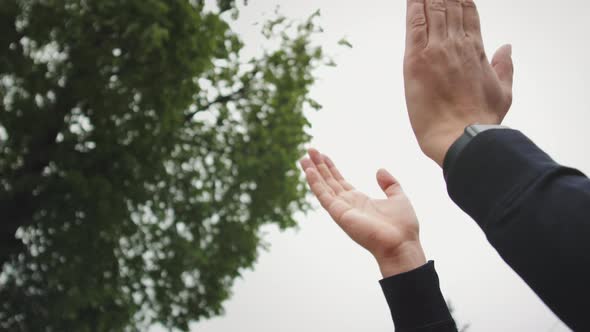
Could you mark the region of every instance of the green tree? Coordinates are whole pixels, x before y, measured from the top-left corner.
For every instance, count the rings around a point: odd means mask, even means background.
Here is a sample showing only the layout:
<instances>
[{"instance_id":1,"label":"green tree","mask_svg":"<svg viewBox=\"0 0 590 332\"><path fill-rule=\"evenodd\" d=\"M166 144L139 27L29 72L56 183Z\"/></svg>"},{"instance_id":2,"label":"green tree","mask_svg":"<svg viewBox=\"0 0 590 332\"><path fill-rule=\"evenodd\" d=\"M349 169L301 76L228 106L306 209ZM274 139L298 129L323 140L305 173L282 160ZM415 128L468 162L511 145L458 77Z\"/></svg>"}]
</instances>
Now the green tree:
<instances>
[{"instance_id":1,"label":"green tree","mask_svg":"<svg viewBox=\"0 0 590 332\"><path fill-rule=\"evenodd\" d=\"M275 224L284 229L295 225L293 213L307 208L296 162L309 138L304 129L309 125L303 114L304 106L319 107L308 95L315 68L326 60L321 49L310 40L319 29L313 18L295 25L281 17L264 24L263 32L271 45L258 57L246 60L240 54L243 44L229 23L237 13L232 1L219 1L216 9L207 10L200 0L0 0L0 254L0 329L14 331L139 331L156 321L170 328L187 329L190 322L220 314L233 282L243 269L251 267L264 243L259 232L262 225Z\"/></svg>"}]
</instances>

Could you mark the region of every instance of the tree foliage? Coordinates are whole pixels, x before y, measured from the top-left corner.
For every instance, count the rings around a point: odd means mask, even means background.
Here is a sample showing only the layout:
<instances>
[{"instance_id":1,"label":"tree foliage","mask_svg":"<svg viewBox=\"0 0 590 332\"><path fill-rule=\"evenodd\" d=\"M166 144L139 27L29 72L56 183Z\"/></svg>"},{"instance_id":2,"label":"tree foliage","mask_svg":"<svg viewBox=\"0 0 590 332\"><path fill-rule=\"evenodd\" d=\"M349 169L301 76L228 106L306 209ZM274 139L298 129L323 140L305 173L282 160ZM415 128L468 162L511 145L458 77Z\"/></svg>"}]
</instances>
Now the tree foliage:
<instances>
[{"instance_id":1,"label":"tree foliage","mask_svg":"<svg viewBox=\"0 0 590 332\"><path fill-rule=\"evenodd\" d=\"M201 0L0 0L0 236L3 270L0 279L0 329L15 331L104 331L141 330L156 321L170 328L187 329L189 322L219 314L233 282L242 269L251 267L262 244L260 226L273 223L283 228L294 227L293 212L306 209L304 188L295 166L303 144L308 141L304 105L319 106L308 97L314 69L325 60L321 49L310 40L318 30L313 17L294 26L282 17L267 23L263 29L271 44L258 58L244 59L240 51L244 45L229 23L233 1L219 1L218 10L206 10Z\"/></svg>"}]
</instances>

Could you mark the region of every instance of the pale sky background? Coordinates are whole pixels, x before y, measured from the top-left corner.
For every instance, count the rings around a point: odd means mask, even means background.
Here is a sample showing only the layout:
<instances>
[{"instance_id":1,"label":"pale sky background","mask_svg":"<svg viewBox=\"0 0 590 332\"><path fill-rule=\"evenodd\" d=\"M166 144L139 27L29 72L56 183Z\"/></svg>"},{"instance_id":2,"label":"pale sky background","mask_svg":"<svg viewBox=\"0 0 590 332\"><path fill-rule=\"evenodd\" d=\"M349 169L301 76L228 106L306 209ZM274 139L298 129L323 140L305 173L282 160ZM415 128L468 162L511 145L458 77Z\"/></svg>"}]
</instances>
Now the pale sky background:
<instances>
[{"instance_id":1,"label":"pale sky background","mask_svg":"<svg viewBox=\"0 0 590 332\"><path fill-rule=\"evenodd\" d=\"M411 198L421 223L422 242L428 258L435 260L444 295L452 301L459 323L471 323L470 331L568 331L528 287L501 259L472 220L457 208L448 197L440 169L419 151L406 115L402 76L405 0L338 1L334 0L252 0L242 9L240 19L235 25L248 46L247 52L259 52L261 48L260 27L252 25L279 5L282 13L291 18L304 18L319 8L322 14L320 22L326 31L319 40L331 54L335 54L338 67L321 70L312 94L325 108L319 112L310 112L314 147L331 155L349 181L359 189L375 196L382 195L374 179L375 171L382 166L389 169L400 181ZM317 210L298 217L300 228L281 233L274 228L266 229L270 249L260 255L253 271L246 271L234 285L232 298L225 303L226 315L192 325L193 332L226 332L241 331L274 332L329 331L347 332L366 331L385 332L394 330L389 312L379 286L380 273L372 257L348 238L314 202ZM590 102L588 91L590 72L590 42L587 35L590 6L587 1L575 0L566 2L523 0L479 0L479 6L488 57L503 43L513 43L516 70L514 104L504 124L523 131L558 161L590 173L590 162L585 145L589 138ZM354 46L353 50L336 47L336 41L345 36Z\"/></svg>"}]
</instances>

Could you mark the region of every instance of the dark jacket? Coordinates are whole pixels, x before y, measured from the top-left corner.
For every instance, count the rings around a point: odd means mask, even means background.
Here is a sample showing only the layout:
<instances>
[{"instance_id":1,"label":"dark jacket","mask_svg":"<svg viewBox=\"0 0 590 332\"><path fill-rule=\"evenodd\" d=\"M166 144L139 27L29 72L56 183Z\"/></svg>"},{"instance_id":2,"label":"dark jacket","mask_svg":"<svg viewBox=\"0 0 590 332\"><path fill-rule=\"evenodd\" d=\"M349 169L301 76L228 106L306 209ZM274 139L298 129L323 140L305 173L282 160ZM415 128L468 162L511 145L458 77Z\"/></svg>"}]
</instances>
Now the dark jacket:
<instances>
[{"instance_id":1,"label":"dark jacket","mask_svg":"<svg viewBox=\"0 0 590 332\"><path fill-rule=\"evenodd\" d=\"M447 175L447 186L449 195L457 205L474 219L485 233L489 241L505 261L510 265L557 316L574 331L590 331L590 180L577 170L559 165L520 132L515 130L494 129L479 134L461 151ZM457 331L440 291L434 266L431 262L416 270L382 280L381 285L389 305L397 331Z\"/></svg>"}]
</instances>

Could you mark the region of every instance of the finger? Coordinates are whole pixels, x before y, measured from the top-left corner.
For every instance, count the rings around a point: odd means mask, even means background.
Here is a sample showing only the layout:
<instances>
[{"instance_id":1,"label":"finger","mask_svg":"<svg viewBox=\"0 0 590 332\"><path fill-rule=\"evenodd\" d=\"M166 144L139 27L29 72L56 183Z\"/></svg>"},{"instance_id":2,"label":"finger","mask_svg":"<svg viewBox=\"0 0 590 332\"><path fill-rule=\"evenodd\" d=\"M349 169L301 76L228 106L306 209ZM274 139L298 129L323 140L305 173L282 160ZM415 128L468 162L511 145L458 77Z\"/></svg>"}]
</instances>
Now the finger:
<instances>
[{"instance_id":1,"label":"finger","mask_svg":"<svg viewBox=\"0 0 590 332\"><path fill-rule=\"evenodd\" d=\"M506 89L512 90L514 70L513 62L512 57L512 46L508 44L503 46L497 50L494 56L493 56L491 64L496 72L498 77Z\"/></svg>"},{"instance_id":2,"label":"finger","mask_svg":"<svg viewBox=\"0 0 590 332\"><path fill-rule=\"evenodd\" d=\"M447 38L446 6L445 0L427 0L426 5L426 13L428 28L428 43L434 42L434 43L442 41Z\"/></svg>"},{"instance_id":3,"label":"finger","mask_svg":"<svg viewBox=\"0 0 590 332\"><path fill-rule=\"evenodd\" d=\"M406 52L410 52L424 48L428 42L428 30L424 0L407 0L406 36Z\"/></svg>"},{"instance_id":4,"label":"finger","mask_svg":"<svg viewBox=\"0 0 590 332\"><path fill-rule=\"evenodd\" d=\"M304 172L309 168L315 168L315 166L311 160L312 159L306 158L304 158L300 160L300 165L302 169Z\"/></svg>"},{"instance_id":5,"label":"finger","mask_svg":"<svg viewBox=\"0 0 590 332\"><path fill-rule=\"evenodd\" d=\"M399 183L388 171L384 169L380 169L377 173L376 177L379 185L388 198L397 194L401 191L401 187Z\"/></svg>"},{"instance_id":6,"label":"finger","mask_svg":"<svg viewBox=\"0 0 590 332\"><path fill-rule=\"evenodd\" d=\"M347 182L341 174L340 172L335 165L335 164L327 155L323 154L322 157L323 155L324 160L330 171L334 177L342 186L345 190L352 190L355 188Z\"/></svg>"},{"instance_id":7,"label":"finger","mask_svg":"<svg viewBox=\"0 0 590 332\"><path fill-rule=\"evenodd\" d=\"M471 37L475 39L479 44L483 45L481 30L480 19L476 5L473 0L463 0L463 25L466 35Z\"/></svg>"},{"instance_id":8,"label":"finger","mask_svg":"<svg viewBox=\"0 0 590 332\"><path fill-rule=\"evenodd\" d=\"M312 160L308 158L303 158L300 162L304 171L306 175L306 179L308 183L310 186L315 185L316 182L321 182L327 189L331 194L335 194L335 192L328 185L325 180L320 174ZM307 171L310 170L314 170L317 175L318 173L318 177L313 177L311 178L307 176Z\"/></svg>"},{"instance_id":9,"label":"finger","mask_svg":"<svg viewBox=\"0 0 590 332\"><path fill-rule=\"evenodd\" d=\"M308 183L312 191L322 206L327 210L333 202L335 198L334 192L331 190L323 180L321 176L315 168L308 168L305 172Z\"/></svg>"},{"instance_id":10,"label":"finger","mask_svg":"<svg viewBox=\"0 0 590 332\"><path fill-rule=\"evenodd\" d=\"M456 38L463 37L465 34L463 27L463 15L462 0L447 0L447 10L446 14L447 16L448 36Z\"/></svg>"},{"instance_id":11,"label":"finger","mask_svg":"<svg viewBox=\"0 0 590 332\"><path fill-rule=\"evenodd\" d=\"M338 198L334 193L327 189L327 187L318 173L316 167L306 167L306 177L312 191L320 203L328 212L333 219L340 225L341 218L345 213L351 209L350 204L344 200Z\"/></svg>"},{"instance_id":12,"label":"finger","mask_svg":"<svg viewBox=\"0 0 590 332\"><path fill-rule=\"evenodd\" d=\"M322 155L315 149L309 149L309 154L319 173L334 192L339 193L345 190L340 183L336 180L330 171Z\"/></svg>"}]
</instances>

